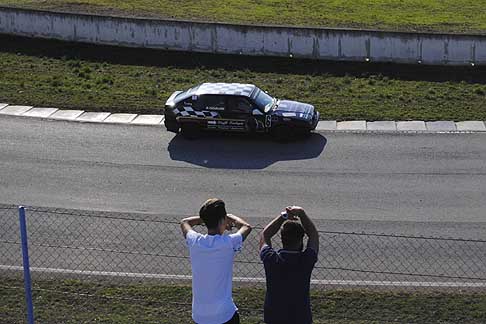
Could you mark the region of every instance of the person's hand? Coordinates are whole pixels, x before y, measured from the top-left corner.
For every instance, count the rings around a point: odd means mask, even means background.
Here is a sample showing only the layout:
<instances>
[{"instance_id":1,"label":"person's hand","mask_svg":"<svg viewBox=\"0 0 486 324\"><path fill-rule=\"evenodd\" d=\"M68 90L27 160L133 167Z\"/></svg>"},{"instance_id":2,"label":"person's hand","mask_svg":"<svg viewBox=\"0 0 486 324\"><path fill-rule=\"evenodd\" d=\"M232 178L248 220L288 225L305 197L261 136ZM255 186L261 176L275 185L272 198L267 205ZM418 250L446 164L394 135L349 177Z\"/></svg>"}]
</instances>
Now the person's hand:
<instances>
[{"instance_id":1,"label":"person's hand","mask_svg":"<svg viewBox=\"0 0 486 324\"><path fill-rule=\"evenodd\" d=\"M227 214L226 221L226 229L229 231L231 231L234 226L235 228L235 222L233 218L231 217L234 215L230 214Z\"/></svg>"},{"instance_id":2,"label":"person's hand","mask_svg":"<svg viewBox=\"0 0 486 324\"><path fill-rule=\"evenodd\" d=\"M288 220L295 221L299 219L297 218L296 215L289 213L288 209L286 207L285 211L282 212L281 215L285 220Z\"/></svg>"},{"instance_id":3,"label":"person's hand","mask_svg":"<svg viewBox=\"0 0 486 324\"><path fill-rule=\"evenodd\" d=\"M298 206L289 206L285 208L287 209L286 210L288 217L289 220L296 220L303 215L305 215L305 212L303 208Z\"/></svg>"}]
</instances>

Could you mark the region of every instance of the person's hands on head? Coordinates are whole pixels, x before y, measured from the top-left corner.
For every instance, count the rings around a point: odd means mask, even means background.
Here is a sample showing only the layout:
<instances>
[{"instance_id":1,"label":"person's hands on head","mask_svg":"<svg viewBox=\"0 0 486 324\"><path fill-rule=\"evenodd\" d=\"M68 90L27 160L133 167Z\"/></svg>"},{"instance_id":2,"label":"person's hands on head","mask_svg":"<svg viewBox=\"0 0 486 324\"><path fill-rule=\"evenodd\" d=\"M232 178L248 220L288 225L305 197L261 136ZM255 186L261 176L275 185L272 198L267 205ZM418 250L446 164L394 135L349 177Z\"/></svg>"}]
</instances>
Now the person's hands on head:
<instances>
[{"instance_id":1,"label":"person's hands on head","mask_svg":"<svg viewBox=\"0 0 486 324\"><path fill-rule=\"evenodd\" d=\"M289 213L288 208L287 206L285 210L281 212L281 217L285 220L289 220L294 221L299 219L293 214Z\"/></svg>"},{"instance_id":2,"label":"person's hands on head","mask_svg":"<svg viewBox=\"0 0 486 324\"><path fill-rule=\"evenodd\" d=\"M288 216L288 219L291 220L296 220L303 215L305 215L305 212L303 208L298 206L287 206L285 210Z\"/></svg>"},{"instance_id":3,"label":"person's hands on head","mask_svg":"<svg viewBox=\"0 0 486 324\"><path fill-rule=\"evenodd\" d=\"M317 254L319 251L319 234L313 222L308 216L302 207L296 206L290 206L285 209L288 215L290 220L290 216L294 217L299 219L304 229L305 233L308 237L308 242L307 246L313 249Z\"/></svg>"},{"instance_id":4,"label":"person's hands on head","mask_svg":"<svg viewBox=\"0 0 486 324\"><path fill-rule=\"evenodd\" d=\"M227 220L231 221L231 226L235 227L239 230L236 232L240 234L243 236L243 240L245 240L247 236L248 236L252 229L252 226L247 222L240 217L236 216L232 214L227 214L226 217Z\"/></svg>"}]
</instances>

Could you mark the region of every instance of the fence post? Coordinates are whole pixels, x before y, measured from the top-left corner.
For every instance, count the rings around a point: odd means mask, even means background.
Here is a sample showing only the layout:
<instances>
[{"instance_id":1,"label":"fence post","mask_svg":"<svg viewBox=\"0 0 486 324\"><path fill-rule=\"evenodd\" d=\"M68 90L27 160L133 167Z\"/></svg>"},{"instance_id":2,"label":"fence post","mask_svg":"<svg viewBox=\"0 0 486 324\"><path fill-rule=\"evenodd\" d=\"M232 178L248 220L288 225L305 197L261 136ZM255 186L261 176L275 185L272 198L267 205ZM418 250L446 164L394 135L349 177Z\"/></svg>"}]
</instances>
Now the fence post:
<instances>
[{"instance_id":1,"label":"fence post","mask_svg":"<svg viewBox=\"0 0 486 324\"><path fill-rule=\"evenodd\" d=\"M27 310L27 314L28 324L34 324L33 304L32 300L32 296L31 281L29 260L27 230L25 214L25 209L23 206L19 206L19 217L21 240L23 260L24 280L25 295Z\"/></svg>"}]
</instances>

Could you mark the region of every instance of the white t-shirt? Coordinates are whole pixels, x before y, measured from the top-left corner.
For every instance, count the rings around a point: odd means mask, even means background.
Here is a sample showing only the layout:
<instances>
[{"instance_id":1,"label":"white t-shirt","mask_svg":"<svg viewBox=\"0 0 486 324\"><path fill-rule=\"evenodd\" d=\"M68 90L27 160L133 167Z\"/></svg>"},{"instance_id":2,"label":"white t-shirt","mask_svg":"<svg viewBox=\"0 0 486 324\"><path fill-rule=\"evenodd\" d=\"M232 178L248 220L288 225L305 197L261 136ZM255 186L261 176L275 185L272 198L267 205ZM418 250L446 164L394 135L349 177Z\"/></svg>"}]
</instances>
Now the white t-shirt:
<instances>
[{"instance_id":1,"label":"white t-shirt","mask_svg":"<svg viewBox=\"0 0 486 324\"><path fill-rule=\"evenodd\" d=\"M231 319L237 309L232 298L232 275L234 255L241 249L243 238L241 234L205 235L189 230L186 236L186 242L189 248L192 270L192 317L195 322L199 324L221 324L226 322Z\"/></svg>"}]
</instances>

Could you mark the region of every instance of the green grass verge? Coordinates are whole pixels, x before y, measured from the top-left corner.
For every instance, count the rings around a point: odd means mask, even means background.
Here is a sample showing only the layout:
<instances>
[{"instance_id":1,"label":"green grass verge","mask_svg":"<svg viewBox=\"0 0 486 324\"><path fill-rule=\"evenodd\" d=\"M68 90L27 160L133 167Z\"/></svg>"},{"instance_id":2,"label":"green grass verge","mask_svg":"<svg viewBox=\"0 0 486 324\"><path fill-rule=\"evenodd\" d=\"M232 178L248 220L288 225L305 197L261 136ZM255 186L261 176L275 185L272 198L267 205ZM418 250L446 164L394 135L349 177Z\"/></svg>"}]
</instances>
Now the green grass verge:
<instances>
[{"instance_id":1,"label":"green grass verge","mask_svg":"<svg viewBox=\"0 0 486 324\"><path fill-rule=\"evenodd\" d=\"M33 296L36 320L40 323L147 323L187 324L191 322L191 290L190 286L152 284L142 283L122 285L83 282L75 280L55 281L41 281L35 280ZM360 291L316 290L311 291L311 304L313 309L314 323L340 323L344 324L359 323L484 323L486 319L486 294L425 292L405 293ZM11 279L3 279L0 288L0 322L14 323L23 321L25 309L22 282ZM262 310L265 290L258 288L234 288L234 300L239 307L243 323L248 324L262 323Z\"/></svg>"},{"instance_id":2,"label":"green grass verge","mask_svg":"<svg viewBox=\"0 0 486 324\"><path fill-rule=\"evenodd\" d=\"M54 41L38 40L0 36L0 102L62 108L78 108L90 111L149 113L161 113L166 100L173 91L185 89L202 82L231 82L254 83L277 97L302 101L314 104L321 114L321 119L351 120L355 119L376 120L486 120L486 67L454 68L361 63L342 63L291 59L198 54L73 44Z\"/></svg>"},{"instance_id":3,"label":"green grass verge","mask_svg":"<svg viewBox=\"0 0 486 324\"><path fill-rule=\"evenodd\" d=\"M218 0L185 0L181 1L161 0L131 0L127 1L109 0L53 0L49 1L27 0L0 0L0 4L36 8L108 14L170 18L246 23L340 27L371 28L391 30L425 31L479 32L486 33L486 0L372 0L356 0L352 1L332 0L304 0L300 1L290 0L227 0L223 2Z\"/></svg>"}]
</instances>

